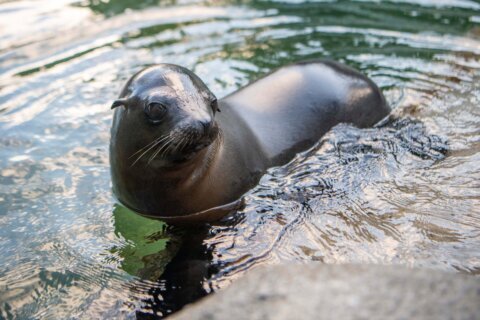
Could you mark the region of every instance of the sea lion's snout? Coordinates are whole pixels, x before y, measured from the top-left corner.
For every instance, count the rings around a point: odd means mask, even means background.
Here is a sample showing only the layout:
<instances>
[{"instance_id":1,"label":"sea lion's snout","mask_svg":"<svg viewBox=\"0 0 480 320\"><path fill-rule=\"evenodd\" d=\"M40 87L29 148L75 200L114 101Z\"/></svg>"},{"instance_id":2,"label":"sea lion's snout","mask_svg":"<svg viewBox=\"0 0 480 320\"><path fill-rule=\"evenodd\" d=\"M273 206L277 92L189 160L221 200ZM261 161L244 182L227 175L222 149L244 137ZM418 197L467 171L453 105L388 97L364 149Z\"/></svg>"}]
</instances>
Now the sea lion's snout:
<instances>
[{"instance_id":1,"label":"sea lion's snout","mask_svg":"<svg viewBox=\"0 0 480 320\"><path fill-rule=\"evenodd\" d=\"M197 129L196 129L201 136L209 136L210 132L212 129L213 125L213 121L198 121L196 124Z\"/></svg>"},{"instance_id":2,"label":"sea lion's snout","mask_svg":"<svg viewBox=\"0 0 480 320\"><path fill-rule=\"evenodd\" d=\"M189 158L201 150L212 144L218 133L218 128L213 119L209 120L199 120L191 121L177 130L175 134L175 142L178 147L177 150L177 158L185 160Z\"/></svg>"}]
</instances>

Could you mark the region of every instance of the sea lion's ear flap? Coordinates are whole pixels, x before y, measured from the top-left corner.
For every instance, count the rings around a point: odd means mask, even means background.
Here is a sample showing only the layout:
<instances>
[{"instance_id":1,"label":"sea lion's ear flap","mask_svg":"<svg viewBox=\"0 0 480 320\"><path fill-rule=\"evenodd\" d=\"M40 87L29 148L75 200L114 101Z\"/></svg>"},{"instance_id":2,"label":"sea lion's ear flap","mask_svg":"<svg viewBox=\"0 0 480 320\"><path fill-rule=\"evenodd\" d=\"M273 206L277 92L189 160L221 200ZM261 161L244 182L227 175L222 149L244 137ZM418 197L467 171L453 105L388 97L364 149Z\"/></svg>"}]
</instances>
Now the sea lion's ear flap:
<instances>
[{"instance_id":1,"label":"sea lion's ear flap","mask_svg":"<svg viewBox=\"0 0 480 320\"><path fill-rule=\"evenodd\" d=\"M220 109L218 107L218 102L216 97L214 95L211 101L211 106L214 112L220 112Z\"/></svg>"},{"instance_id":2,"label":"sea lion's ear flap","mask_svg":"<svg viewBox=\"0 0 480 320\"><path fill-rule=\"evenodd\" d=\"M127 99L118 99L114 101L111 107L111 109L113 109L119 106L126 106L127 102Z\"/></svg>"}]
</instances>

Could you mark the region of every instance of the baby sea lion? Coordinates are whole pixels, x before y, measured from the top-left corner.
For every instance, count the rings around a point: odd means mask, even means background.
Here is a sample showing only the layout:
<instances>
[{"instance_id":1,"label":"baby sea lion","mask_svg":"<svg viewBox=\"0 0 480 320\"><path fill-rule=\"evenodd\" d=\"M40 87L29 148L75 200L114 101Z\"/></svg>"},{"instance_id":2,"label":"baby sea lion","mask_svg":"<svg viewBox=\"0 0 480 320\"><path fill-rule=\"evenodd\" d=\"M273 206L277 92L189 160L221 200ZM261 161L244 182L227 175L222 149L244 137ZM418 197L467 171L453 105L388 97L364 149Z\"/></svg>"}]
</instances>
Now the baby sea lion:
<instances>
[{"instance_id":1,"label":"baby sea lion","mask_svg":"<svg viewBox=\"0 0 480 320\"><path fill-rule=\"evenodd\" d=\"M185 68L170 64L155 65L142 70L131 77L112 106L115 110L111 132L110 155L113 190L121 203L139 213L175 222L211 221L219 218L237 206L242 195L256 184L267 168L284 164L291 160L295 154L312 146L329 130L338 123L345 122L361 127L371 126L386 116L391 111L377 86L369 79L355 70L337 62L316 60L296 63L279 69L219 100L194 73Z\"/></svg>"}]
</instances>

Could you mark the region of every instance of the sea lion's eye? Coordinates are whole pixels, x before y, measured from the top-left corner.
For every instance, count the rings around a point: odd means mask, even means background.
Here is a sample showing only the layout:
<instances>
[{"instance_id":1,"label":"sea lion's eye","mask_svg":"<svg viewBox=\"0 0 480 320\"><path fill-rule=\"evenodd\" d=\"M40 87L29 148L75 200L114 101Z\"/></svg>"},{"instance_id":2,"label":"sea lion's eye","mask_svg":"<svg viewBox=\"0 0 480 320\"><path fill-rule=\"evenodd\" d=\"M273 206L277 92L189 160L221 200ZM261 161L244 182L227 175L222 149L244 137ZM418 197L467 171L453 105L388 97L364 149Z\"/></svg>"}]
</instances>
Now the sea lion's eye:
<instances>
[{"instance_id":1,"label":"sea lion's eye","mask_svg":"<svg viewBox=\"0 0 480 320\"><path fill-rule=\"evenodd\" d=\"M145 109L145 113L150 121L154 123L159 123L162 119L167 111L167 107L164 105L160 103L153 102L146 105Z\"/></svg>"}]
</instances>

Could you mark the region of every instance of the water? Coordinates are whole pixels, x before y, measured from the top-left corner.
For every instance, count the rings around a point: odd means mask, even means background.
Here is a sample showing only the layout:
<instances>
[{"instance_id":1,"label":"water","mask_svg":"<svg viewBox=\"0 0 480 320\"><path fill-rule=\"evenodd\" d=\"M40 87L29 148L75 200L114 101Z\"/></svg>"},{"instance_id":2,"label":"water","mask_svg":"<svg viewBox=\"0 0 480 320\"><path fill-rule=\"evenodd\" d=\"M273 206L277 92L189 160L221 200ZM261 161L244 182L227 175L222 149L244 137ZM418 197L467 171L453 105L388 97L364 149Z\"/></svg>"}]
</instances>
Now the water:
<instances>
[{"instance_id":1,"label":"water","mask_svg":"<svg viewBox=\"0 0 480 320\"><path fill-rule=\"evenodd\" d=\"M296 261L317 261L321 263L364 263L397 264L476 274L480 274L480 3L467 0L314 1L230 1L218 2L183 1L55 1L0 1L0 293L0 318L32 319L105 318L148 318L168 314L242 276L245 271L267 264ZM258 186L246 195L246 207L213 226L184 230L140 217L115 204L111 191L107 148L112 114L108 107L128 77L143 66L158 62L176 63L193 69L220 98L267 72L294 60L329 57L357 68L375 80L394 109L391 117L373 129L357 129L347 125L336 126L316 146L282 167L269 170Z\"/></svg>"}]
</instances>

